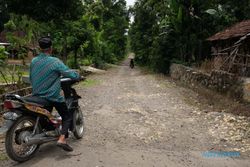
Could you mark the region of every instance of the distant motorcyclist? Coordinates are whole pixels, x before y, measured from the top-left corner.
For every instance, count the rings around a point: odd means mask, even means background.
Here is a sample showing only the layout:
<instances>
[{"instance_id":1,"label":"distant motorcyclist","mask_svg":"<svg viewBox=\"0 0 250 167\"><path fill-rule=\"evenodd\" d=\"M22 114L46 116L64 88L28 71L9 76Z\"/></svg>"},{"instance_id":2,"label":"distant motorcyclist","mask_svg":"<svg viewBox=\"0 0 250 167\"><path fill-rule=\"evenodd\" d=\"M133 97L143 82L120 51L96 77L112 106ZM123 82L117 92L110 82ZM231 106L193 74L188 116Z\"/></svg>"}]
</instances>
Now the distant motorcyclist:
<instances>
[{"instance_id":1,"label":"distant motorcyclist","mask_svg":"<svg viewBox=\"0 0 250 167\"><path fill-rule=\"evenodd\" d=\"M70 70L64 63L57 58L51 56L52 52L52 40L48 37L41 37L38 42L41 50L41 53L32 60L30 67L30 79L32 87L32 95L40 97L45 99L49 101L52 107L55 107L58 112L62 118L62 127L61 134L57 142L57 146L61 147L66 151L73 151L73 148L67 144L66 139L72 120L72 114L68 110L64 97L61 94L60 96L61 88L60 76L68 77L74 79L79 78L79 74L74 71Z\"/></svg>"},{"instance_id":2,"label":"distant motorcyclist","mask_svg":"<svg viewBox=\"0 0 250 167\"><path fill-rule=\"evenodd\" d=\"M134 59L132 57L130 60L130 68L132 68L133 70L134 66Z\"/></svg>"}]
</instances>

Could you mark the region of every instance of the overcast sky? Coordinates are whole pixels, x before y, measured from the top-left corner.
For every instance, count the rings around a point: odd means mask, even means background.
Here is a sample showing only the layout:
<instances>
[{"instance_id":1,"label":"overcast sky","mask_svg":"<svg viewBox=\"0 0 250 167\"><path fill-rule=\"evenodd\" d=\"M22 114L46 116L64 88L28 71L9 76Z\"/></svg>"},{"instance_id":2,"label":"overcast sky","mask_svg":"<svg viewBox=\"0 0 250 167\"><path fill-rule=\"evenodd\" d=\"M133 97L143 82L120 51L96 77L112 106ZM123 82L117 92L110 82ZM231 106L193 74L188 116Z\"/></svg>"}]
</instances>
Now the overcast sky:
<instances>
[{"instance_id":1,"label":"overcast sky","mask_svg":"<svg viewBox=\"0 0 250 167\"><path fill-rule=\"evenodd\" d=\"M133 6L136 0L126 0L127 2L127 6ZM130 22L133 22L134 21L134 17L132 16L131 15Z\"/></svg>"},{"instance_id":2,"label":"overcast sky","mask_svg":"<svg viewBox=\"0 0 250 167\"><path fill-rule=\"evenodd\" d=\"M127 6L134 5L134 2L137 0L126 0L127 2Z\"/></svg>"}]
</instances>

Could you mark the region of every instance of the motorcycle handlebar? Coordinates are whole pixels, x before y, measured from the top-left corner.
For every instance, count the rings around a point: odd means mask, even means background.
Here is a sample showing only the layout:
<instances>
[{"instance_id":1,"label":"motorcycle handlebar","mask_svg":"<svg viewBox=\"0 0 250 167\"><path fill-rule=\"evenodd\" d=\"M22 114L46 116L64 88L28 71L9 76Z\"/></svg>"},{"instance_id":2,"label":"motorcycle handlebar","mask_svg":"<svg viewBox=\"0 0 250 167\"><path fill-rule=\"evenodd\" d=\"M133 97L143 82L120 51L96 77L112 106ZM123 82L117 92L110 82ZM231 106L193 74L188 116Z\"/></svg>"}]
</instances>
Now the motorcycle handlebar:
<instances>
[{"instance_id":1,"label":"motorcycle handlebar","mask_svg":"<svg viewBox=\"0 0 250 167\"><path fill-rule=\"evenodd\" d=\"M84 81L86 78L82 76L80 76L80 77L76 79L68 78L62 78L60 79L62 83L63 82L67 82L72 81L77 82Z\"/></svg>"}]
</instances>

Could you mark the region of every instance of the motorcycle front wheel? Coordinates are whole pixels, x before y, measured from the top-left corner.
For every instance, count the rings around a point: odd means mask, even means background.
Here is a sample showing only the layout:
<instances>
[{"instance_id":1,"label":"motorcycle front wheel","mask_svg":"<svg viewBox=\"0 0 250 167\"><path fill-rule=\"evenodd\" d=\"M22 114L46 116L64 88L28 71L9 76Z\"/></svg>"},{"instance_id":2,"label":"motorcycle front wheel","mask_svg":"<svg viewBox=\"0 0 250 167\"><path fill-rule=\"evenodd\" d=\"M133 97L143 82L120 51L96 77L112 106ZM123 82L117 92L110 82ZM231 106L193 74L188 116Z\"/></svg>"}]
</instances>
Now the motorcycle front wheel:
<instances>
[{"instance_id":1,"label":"motorcycle front wheel","mask_svg":"<svg viewBox=\"0 0 250 167\"><path fill-rule=\"evenodd\" d=\"M83 114L80 107L79 107L74 111L73 116L73 121L74 129L73 133L76 139L81 139L83 137L84 133L84 119Z\"/></svg>"},{"instance_id":2,"label":"motorcycle front wheel","mask_svg":"<svg viewBox=\"0 0 250 167\"><path fill-rule=\"evenodd\" d=\"M39 145L35 144L33 145L29 145L25 144L24 140L27 136L31 135L35 126L36 121L35 118L27 116L23 116L16 120L15 122L9 130L6 135L5 142L5 146L7 154L12 160L19 162L23 162L28 160L31 159L38 150L39 149ZM36 133L40 133L41 129L38 125Z\"/></svg>"}]
</instances>

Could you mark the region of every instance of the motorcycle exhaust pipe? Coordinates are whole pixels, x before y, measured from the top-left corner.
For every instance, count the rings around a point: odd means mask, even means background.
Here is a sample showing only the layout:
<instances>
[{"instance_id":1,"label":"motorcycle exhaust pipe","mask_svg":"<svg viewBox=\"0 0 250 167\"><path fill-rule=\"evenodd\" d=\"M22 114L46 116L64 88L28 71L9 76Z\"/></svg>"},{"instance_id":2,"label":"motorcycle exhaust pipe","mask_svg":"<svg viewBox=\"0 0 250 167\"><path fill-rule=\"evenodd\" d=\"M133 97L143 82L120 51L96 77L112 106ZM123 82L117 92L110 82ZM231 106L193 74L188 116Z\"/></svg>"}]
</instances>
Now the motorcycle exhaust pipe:
<instances>
[{"instance_id":1,"label":"motorcycle exhaust pipe","mask_svg":"<svg viewBox=\"0 0 250 167\"><path fill-rule=\"evenodd\" d=\"M39 134L40 135L36 135L33 137L28 137L24 140L25 144L30 145L39 144L43 144L49 142L58 140L58 138L56 137L46 137L45 135Z\"/></svg>"}]
</instances>

